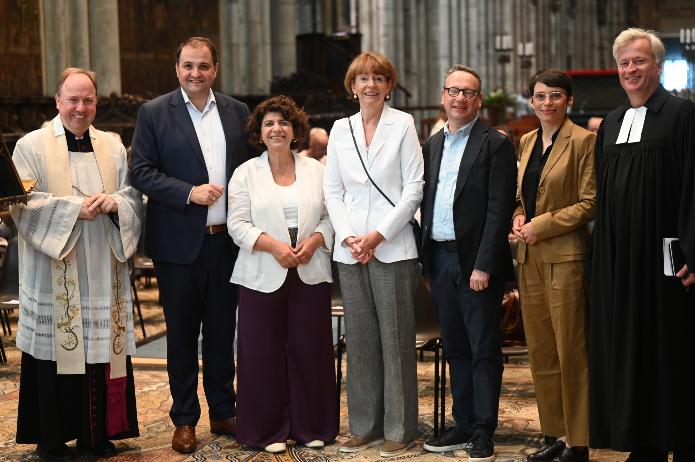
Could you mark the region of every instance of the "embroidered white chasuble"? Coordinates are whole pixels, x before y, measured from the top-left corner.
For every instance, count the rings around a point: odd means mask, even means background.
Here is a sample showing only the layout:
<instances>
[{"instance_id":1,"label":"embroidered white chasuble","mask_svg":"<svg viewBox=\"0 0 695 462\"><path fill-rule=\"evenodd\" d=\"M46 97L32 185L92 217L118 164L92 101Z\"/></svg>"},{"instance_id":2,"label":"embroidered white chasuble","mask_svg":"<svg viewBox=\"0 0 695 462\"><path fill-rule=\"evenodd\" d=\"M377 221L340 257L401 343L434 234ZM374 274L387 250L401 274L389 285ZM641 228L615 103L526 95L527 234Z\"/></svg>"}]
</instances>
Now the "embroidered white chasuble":
<instances>
[{"instance_id":1,"label":"embroidered white chasuble","mask_svg":"<svg viewBox=\"0 0 695 462\"><path fill-rule=\"evenodd\" d=\"M56 307L56 262L73 261L79 291L74 294L79 301L81 324L75 331L75 338L84 354L81 366L71 364L66 373L79 373L86 363L111 363L117 355L135 353L131 296L127 260L135 251L140 233L142 201L139 193L128 184L126 151L114 136L90 127L89 132L95 153L67 152L64 128L57 116L51 125L28 134L16 144L13 159L20 177L38 179L38 184L26 205L12 206L11 213L19 230L20 286L20 309L17 343L19 349L41 360L58 360L61 374L59 352L66 339L61 333L57 340L54 334L54 311ZM105 214L99 214L94 221L77 219L84 196L110 190L118 206L118 228ZM124 367L112 364L112 378L125 375ZM63 194L53 193L51 189L66 189ZM63 186L54 185L62 180Z\"/></svg>"}]
</instances>

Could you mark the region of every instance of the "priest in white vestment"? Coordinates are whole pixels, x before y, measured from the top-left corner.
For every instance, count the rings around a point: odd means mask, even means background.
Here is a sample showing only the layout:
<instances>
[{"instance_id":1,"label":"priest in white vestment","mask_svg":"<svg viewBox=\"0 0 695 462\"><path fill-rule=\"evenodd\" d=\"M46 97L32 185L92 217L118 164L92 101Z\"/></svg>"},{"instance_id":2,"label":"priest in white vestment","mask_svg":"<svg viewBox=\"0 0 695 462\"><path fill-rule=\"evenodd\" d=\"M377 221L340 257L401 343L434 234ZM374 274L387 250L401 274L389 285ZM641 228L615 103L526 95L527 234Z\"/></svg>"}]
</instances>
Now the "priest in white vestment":
<instances>
[{"instance_id":1,"label":"priest in white vestment","mask_svg":"<svg viewBox=\"0 0 695 462\"><path fill-rule=\"evenodd\" d=\"M140 194L128 184L126 151L117 138L92 127L97 103L95 73L81 69L68 68L59 77L56 103L59 114L44 128L31 132L18 141L12 158L21 178L39 180L27 204L14 206L11 213L19 232L19 262L20 308L17 344L22 353L17 433L17 443L35 443L40 457L45 460L66 461L75 457L66 443L76 439L78 447L99 456L114 454L116 447L110 440L139 436L130 355L135 353L128 260L136 248L140 232L142 200Z\"/></svg>"}]
</instances>

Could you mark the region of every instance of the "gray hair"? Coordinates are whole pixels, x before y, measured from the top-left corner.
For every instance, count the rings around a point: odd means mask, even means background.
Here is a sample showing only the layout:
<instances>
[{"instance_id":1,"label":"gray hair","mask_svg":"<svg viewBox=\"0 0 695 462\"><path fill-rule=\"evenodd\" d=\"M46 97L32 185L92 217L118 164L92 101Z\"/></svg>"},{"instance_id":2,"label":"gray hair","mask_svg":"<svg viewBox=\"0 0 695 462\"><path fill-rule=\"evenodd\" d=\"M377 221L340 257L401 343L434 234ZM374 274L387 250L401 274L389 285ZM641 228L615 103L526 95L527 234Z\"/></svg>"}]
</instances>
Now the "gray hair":
<instances>
[{"instance_id":1,"label":"gray hair","mask_svg":"<svg viewBox=\"0 0 695 462\"><path fill-rule=\"evenodd\" d=\"M634 41L638 39L645 39L650 42L653 54L656 61L657 65L661 66L664 60L665 50L664 44L654 31L650 30L646 30L639 28L628 28L620 33L615 39L612 50L614 59L618 64L618 54L619 50L627 46Z\"/></svg>"}]
</instances>

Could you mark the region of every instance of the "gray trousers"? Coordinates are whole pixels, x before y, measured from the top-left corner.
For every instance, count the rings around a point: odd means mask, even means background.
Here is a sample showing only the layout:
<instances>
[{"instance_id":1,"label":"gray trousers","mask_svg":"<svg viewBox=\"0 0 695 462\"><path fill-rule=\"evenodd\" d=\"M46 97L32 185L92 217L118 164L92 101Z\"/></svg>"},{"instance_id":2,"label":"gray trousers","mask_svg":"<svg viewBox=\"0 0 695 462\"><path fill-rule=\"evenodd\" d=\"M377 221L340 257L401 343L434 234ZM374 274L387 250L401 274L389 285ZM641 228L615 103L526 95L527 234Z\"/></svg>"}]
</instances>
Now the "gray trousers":
<instances>
[{"instance_id":1,"label":"gray trousers","mask_svg":"<svg viewBox=\"0 0 695 462\"><path fill-rule=\"evenodd\" d=\"M418 436L418 402L414 304L419 268L416 259L387 263L383 263L374 258L366 265L359 263L352 265L337 263L344 305L347 351L347 365L348 407L351 434L361 437L375 437L383 435L386 439L398 442L409 442Z\"/></svg>"}]
</instances>

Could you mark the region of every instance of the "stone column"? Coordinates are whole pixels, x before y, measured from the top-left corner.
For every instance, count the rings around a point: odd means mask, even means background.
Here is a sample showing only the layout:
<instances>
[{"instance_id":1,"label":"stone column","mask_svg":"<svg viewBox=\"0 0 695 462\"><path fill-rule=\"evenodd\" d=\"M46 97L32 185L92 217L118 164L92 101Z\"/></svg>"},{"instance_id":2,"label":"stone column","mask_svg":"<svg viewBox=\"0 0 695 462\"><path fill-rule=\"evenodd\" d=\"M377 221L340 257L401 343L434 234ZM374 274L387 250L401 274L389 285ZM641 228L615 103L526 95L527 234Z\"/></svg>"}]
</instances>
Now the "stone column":
<instances>
[{"instance_id":1,"label":"stone column","mask_svg":"<svg viewBox=\"0 0 695 462\"><path fill-rule=\"evenodd\" d=\"M271 46L271 21L269 0L220 0L220 47L221 87L223 92L236 95L269 94L270 88L272 63ZM294 33L294 22L287 25Z\"/></svg>"},{"instance_id":2,"label":"stone column","mask_svg":"<svg viewBox=\"0 0 695 462\"><path fill-rule=\"evenodd\" d=\"M247 48L241 38L246 36L241 18L246 18L245 2L240 2L236 0L220 0L219 5L220 26L219 61L219 71L218 78L222 92L228 94L243 94L243 78L246 74L245 64L245 55Z\"/></svg>"},{"instance_id":3,"label":"stone column","mask_svg":"<svg viewBox=\"0 0 695 462\"><path fill-rule=\"evenodd\" d=\"M42 83L44 95L51 96L55 94L55 83L58 76L66 67L77 67L90 68L89 45L89 21L87 0L41 0L40 9L42 40Z\"/></svg>"},{"instance_id":4,"label":"stone column","mask_svg":"<svg viewBox=\"0 0 695 462\"><path fill-rule=\"evenodd\" d=\"M270 0L247 0L247 4L249 15L248 19L249 23L248 31L249 47L247 70L250 76L247 94L269 94L272 75L271 32L268 26L271 22L270 13Z\"/></svg>"},{"instance_id":5,"label":"stone column","mask_svg":"<svg viewBox=\"0 0 695 462\"><path fill-rule=\"evenodd\" d=\"M271 19L270 28L271 32L272 72L273 77L281 77L290 75L296 72L296 11L296 0L276 0L271 11Z\"/></svg>"},{"instance_id":6,"label":"stone column","mask_svg":"<svg viewBox=\"0 0 695 462\"><path fill-rule=\"evenodd\" d=\"M121 94L121 77L118 8L118 0L89 0L89 42L91 46L89 50L90 55L91 69L97 73L99 95L107 96L112 93Z\"/></svg>"},{"instance_id":7,"label":"stone column","mask_svg":"<svg viewBox=\"0 0 695 462\"><path fill-rule=\"evenodd\" d=\"M65 0L65 13L66 13L63 32L67 38L66 57L69 66L73 66L87 68L91 68L90 55L90 49L91 43L89 39L89 6L87 0Z\"/></svg>"},{"instance_id":8,"label":"stone column","mask_svg":"<svg viewBox=\"0 0 695 462\"><path fill-rule=\"evenodd\" d=\"M106 96L114 92L120 95L121 89L119 30L118 21L118 0L41 0L40 9L42 40L42 83L44 95L50 96L55 93L55 83L58 76L66 67L81 67L95 71L98 77L99 95Z\"/></svg>"}]
</instances>

